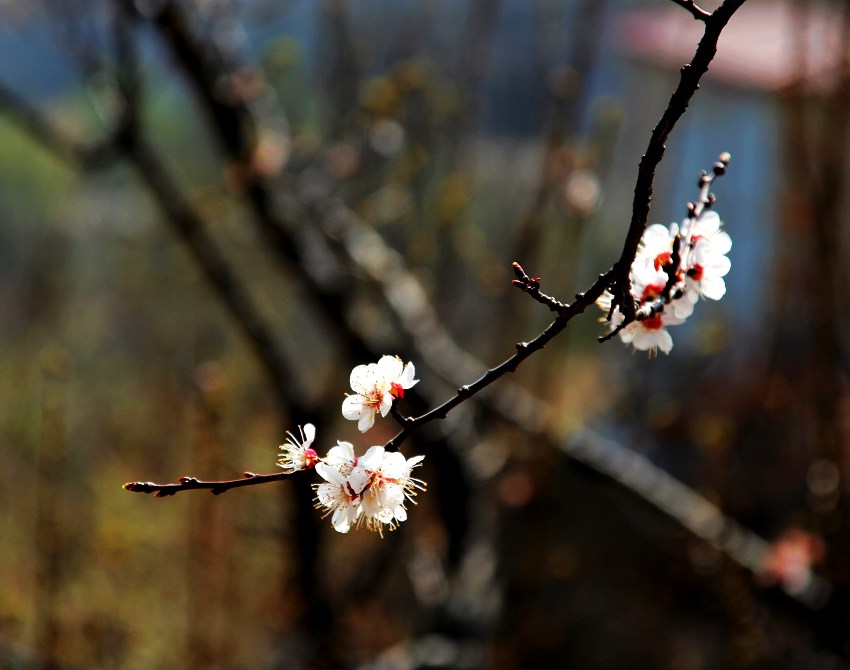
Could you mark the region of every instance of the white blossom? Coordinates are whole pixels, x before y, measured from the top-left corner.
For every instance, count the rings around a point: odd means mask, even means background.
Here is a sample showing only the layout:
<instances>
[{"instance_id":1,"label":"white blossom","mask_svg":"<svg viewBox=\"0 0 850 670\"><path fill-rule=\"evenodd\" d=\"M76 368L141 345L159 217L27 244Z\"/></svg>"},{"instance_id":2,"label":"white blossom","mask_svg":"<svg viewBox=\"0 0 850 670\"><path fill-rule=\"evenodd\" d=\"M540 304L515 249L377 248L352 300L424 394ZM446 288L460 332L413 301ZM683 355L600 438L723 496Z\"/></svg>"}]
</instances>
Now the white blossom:
<instances>
[{"instance_id":1,"label":"white blossom","mask_svg":"<svg viewBox=\"0 0 850 670\"><path fill-rule=\"evenodd\" d=\"M313 467L319 459L317 453L311 446L315 438L315 425L307 423L303 428L299 427L300 439L291 432L287 432L287 438L284 444L278 446L281 452L277 463L287 474Z\"/></svg>"},{"instance_id":2,"label":"white blossom","mask_svg":"<svg viewBox=\"0 0 850 670\"><path fill-rule=\"evenodd\" d=\"M636 320L622 327L625 318L618 306L611 310L613 296L606 291L596 303L607 313L604 320L612 331L616 330L621 340L637 350L644 350L652 354L660 350L668 354L674 343L667 327L681 324L691 315L700 297L716 300L722 298L726 290L724 278L732 266L727 256L731 246L731 238L721 227L722 223L716 212L709 210L696 219L687 219L679 226L675 223L668 226L654 224L646 227L630 270L630 292L639 312L651 311L648 318Z\"/></svg>"},{"instance_id":3,"label":"white blossom","mask_svg":"<svg viewBox=\"0 0 850 670\"><path fill-rule=\"evenodd\" d=\"M325 515L332 515L332 524L338 532L347 533L352 526L357 527L364 525L369 529L383 534L384 526L392 530L407 518L406 501L412 502L417 490L425 490L425 483L411 476L412 470L420 464L424 457L419 456L408 459L398 452L387 452L383 446L371 446L361 458L354 456L349 443L340 442L315 468L324 481L316 485L316 507L325 510Z\"/></svg>"},{"instance_id":4,"label":"white blossom","mask_svg":"<svg viewBox=\"0 0 850 670\"><path fill-rule=\"evenodd\" d=\"M325 516L332 515L331 522L335 530L341 533L347 533L361 512L360 501L360 494L363 486L357 487L363 480L362 472L355 473L354 469L347 477L333 467L321 461L315 467L316 471L325 481L315 486L317 503L316 507L325 510Z\"/></svg>"},{"instance_id":5,"label":"white blossom","mask_svg":"<svg viewBox=\"0 0 850 670\"><path fill-rule=\"evenodd\" d=\"M728 233L721 229L722 222L716 212L708 211L694 223L690 232L689 254L687 259L686 280L690 290L707 299L718 300L725 296L726 288L724 278L731 268L731 262L727 256L732 247L732 241Z\"/></svg>"},{"instance_id":6,"label":"white blossom","mask_svg":"<svg viewBox=\"0 0 850 670\"><path fill-rule=\"evenodd\" d=\"M331 448L326 456L322 461L334 468L344 476L348 476L354 467L357 465L358 459L355 454L354 447L350 442L342 441L338 441L337 445Z\"/></svg>"},{"instance_id":7,"label":"white blossom","mask_svg":"<svg viewBox=\"0 0 850 670\"><path fill-rule=\"evenodd\" d=\"M366 432L374 425L375 415L379 413L384 417L388 414L395 398L403 398L405 390L410 388L418 382L415 378L415 369L412 363L403 364L402 360L395 356L384 356L376 363L355 366L350 375L350 384L354 394L346 397L342 405L342 414L347 419L357 421L360 432Z\"/></svg>"},{"instance_id":8,"label":"white blossom","mask_svg":"<svg viewBox=\"0 0 850 670\"><path fill-rule=\"evenodd\" d=\"M412 470L420 464L424 457L420 455L407 460L400 452L386 452L383 447L374 447L373 459L366 467L370 469L371 478L368 488L363 491L361 502L363 513L363 519L369 529L382 533L385 525L391 530L407 519L405 501L413 501L417 489L424 490L424 482L411 476Z\"/></svg>"},{"instance_id":9,"label":"white blossom","mask_svg":"<svg viewBox=\"0 0 850 670\"><path fill-rule=\"evenodd\" d=\"M672 338L666 327L682 324L683 320L672 314L658 313L646 319L633 321L618 331L618 335L622 342L639 351L647 351L651 356L659 350L668 355L673 347ZM617 306L615 308L608 323L611 331L616 329L624 322L624 317ZM607 297L610 301L610 293Z\"/></svg>"}]
</instances>

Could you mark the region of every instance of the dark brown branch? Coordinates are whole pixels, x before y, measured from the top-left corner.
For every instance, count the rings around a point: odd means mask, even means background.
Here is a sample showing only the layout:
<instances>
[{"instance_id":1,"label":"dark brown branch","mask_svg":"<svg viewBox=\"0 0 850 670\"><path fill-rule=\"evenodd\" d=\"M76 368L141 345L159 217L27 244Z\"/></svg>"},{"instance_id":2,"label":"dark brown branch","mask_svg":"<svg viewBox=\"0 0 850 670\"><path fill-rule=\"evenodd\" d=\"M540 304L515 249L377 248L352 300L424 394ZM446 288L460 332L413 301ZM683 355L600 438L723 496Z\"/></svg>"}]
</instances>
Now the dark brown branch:
<instances>
[{"instance_id":1,"label":"dark brown branch","mask_svg":"<svg viewBox=\"0 0 850 670\"><path fill-rule=\"evenodd\" d=\"M541 333L533 341L517 343L515 354L494 368L488 370L484 375L474 382L458 389L456 395L437 407L416 418L408 418L405 426L395 437L385 444L387 451L395 451L412 433L428 423L437 419L444 419L451 410L478 393L509 372L514 372L525 359L544 348L552 339L562 332L573 318L584 311L598 299L607 286L611 271L605 275L601 275L587 292L577 295L575 302L569 305L564 305L558 310L559 316Z\"/></svg>"},{"instance_id":2,"label":"dark brown branch","mask_svg":"<svg viewBox=\"0 0 850 670\"><path fill-rule=\"evenodd\" d=\"M405 417L402 430L384 446L387 450L394 451L414 432L426 424L446 417L451 410L486 388L509 372L514 372L525 359L541 349L565 329L570 320L587 309L610 287L615 287L615 303L618 299L624 304L621 308L627 318L635 319L635 307L629 292L629 271L647 220L655 171L664 154L664 143L678 120L683 114L716 52L716 46L719 36L729 19L745 0L726 0L723 4L706 19L706 31L690 64L683 68L680 82L659 122L653 131L647 151L640 164L636 186L632 220L620 259L609 271L599 277L586 292L578 294L574 302L566 305L539 292L539 282L515 267L519 285L535 299L558 313L557 318L532 341L518 343L516 353L471 384L458 389L456 395L440 405L415 418ZM273 213L268 194L260 182L256 181L249 186L252 199L266 231L277 243L276 248L291 259L297 255L281 222Z\"/></svg>"},{"instance_id":3,"label":"dark brown branch","mask_svg":"<svg viewBox=\"0 0 850 670\"><path fill-rule=\"evenodd\" d=\"M124 484L123 488L128 491L148 494L152 493L157 497L165 497L174 495L182 491L203 489L208 490L214 495L218 495L231 489L279 481L290 478L296 474L284 472L267 474L257 474L246 471L240 479L214 481L205 481L189 476L179 477L178 483L158 484L151 482L129 482Z\"/></svg>"},{"instance_id":4,"label":"dark brown branch","mask_svg":"<svg viewBox=\"0 0 850 670\"><path fill-rule=\"evenodd\" d=\"M601 275L587 292L577 295L574 303L567 305L539 291L541 279L528 276L520 265L514 261L512 268L517 278L512 283L559 315L534 341L516 344L518 352L498 366L489 370L472 384L460 388L455 396L439 406L416 418L408 417L403 425L402 431L386 444L385 448L390 451L396 450L409 435L423 425L437 419L443 419L452 409L479 392L507 373L514 372L521 363L532 354L540 350L566 327L571 319L581 313L601 296L618 270L616 264L606 275ZM632 308L631 313L618 327L599 339L600 343L606 341L634 320L645 319L663 311L666 304L679 296L675 272L671 272L664 294L656 301L638 310ZM698 218L706 208L714 202L708 190L715 179L724 174L730 159L729 154L723 153L714 165L712 174L702 173L699 180L700 194L696 202L689 205L689 212L693 219ZM678 240L674 245L674 268L679 266ZM634 259L634 253L629 262L629 269Z\"/></svg>"}]
</instances>

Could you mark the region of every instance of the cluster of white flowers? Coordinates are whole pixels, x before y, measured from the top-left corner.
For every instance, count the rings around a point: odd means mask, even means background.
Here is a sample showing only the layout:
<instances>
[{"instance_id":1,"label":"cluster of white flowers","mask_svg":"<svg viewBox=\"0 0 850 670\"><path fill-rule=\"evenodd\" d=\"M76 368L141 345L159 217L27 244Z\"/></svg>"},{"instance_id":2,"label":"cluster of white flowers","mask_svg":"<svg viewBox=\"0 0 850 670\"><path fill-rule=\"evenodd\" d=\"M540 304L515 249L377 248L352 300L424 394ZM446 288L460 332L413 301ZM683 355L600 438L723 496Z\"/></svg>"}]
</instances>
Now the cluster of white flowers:
<instances>
[{"instance_id":1,"label":"cluster of white flowers","mask_svg":"<svg viewBox=\"0 0 850 670\"><path fill-rule=\"evenodd\" d=\"M732 244L731 238L722 228L722 222L716 212L707 209L699 218L685 220L680 226L674 223L668 227L661 224L650 225L645 230L630 272L631 293L638 305L638 310L648 310L641 318L621 327L625 318L618 306L611 312L613 296L607 292L596 302L610 317L605 319L612 331L616 329L621 340L635 349L654 353L658 350L669 353L674 343L666 327L682 324L691 313L700 297L717 301L725 295L726 289L724 278L731 268L731 262L727 256ZM678 252L678 266L672 267ZM673 277L669 292L664 290Z\"/></svg>"},{"instance_id":2,"label":"cluster of white flowers","mask_svg":"<svg viewBox=\"0 0 850 670\"><path fill-rule=\"evenodd\" d=\"M412 501L417 489L424 490L424 482L411 476L412 470L422 462L424 456L416 456L407 460L400 452L387 452L383 446L372 446L359 459L354 453L353 445L347 442L338 442L337 446L330 450L326 459L316 465L316 471L325 481L316 485L317 507L325 510L325 515L332 515L331 521L337 532L346 533L353 526L363 525L382 534L384 526L393 529L408 517L404 503L408 500Z\"/></svg>"},{"instance_id":3,"label":"cluster of white flowers","mask_svg":"<svg viewBox=\"0 0 850 670\"><path fill-rule=\"evenodd\" d=\"M290 432L280 450L278 464L287 474L313 468L324 481L315 485L317 508L324 511L324 516L330 515L333 528L342 533L363 526L383 534L384 528L394 529L407 518L406 501L412 502L418 490L425 490L425 482L411 476L413 469L421 464L424 455L406 459L400 452L388 451L381 445L372 446L359 458L350 442L340 441L321 459L313 447L316 431L312 424L306 424L297 436ZM359 430L365 432L374 425L376 413L387 416L395 399L404 398L404 391L417 383L413 363L404 364L398 357L384 356L376 363L355 366L350 377L351 388L356 394L347 396L341 408L344 418L357 421Z\"/></svg>"}]
</instances>

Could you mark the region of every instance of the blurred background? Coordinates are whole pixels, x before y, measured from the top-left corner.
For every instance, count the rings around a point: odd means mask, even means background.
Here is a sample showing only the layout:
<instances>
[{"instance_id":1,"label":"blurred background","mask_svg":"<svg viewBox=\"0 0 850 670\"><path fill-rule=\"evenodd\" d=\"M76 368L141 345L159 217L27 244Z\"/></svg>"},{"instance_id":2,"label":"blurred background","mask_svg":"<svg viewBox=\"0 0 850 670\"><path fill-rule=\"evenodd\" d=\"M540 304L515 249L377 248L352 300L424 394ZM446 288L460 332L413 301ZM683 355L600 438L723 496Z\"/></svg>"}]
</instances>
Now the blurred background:
<instances>
[{"instance_id":1,"label":"blurred background","mask_svg":"<svg viewBox=\"0 0 850 670\"><path fill-rule=\"evenodd\" d=\"M515 373L406 442L403 452L427 455L420 476L430 484L402 527L382 538L363 530L340 536L313 508L309 477L211 495L198 491L161 499L122 491L127 480L234 479L244 471L272 472L285 431L316 423L320 454L342 438L363 450L394 435L389 418L363 436L339 414L351 367L391 353L414 362L420 382L398 407L414 416L450 397L545 328L551 314L510 285L516 260L553 296L568 302L618 258L628 224L638 161L702 33L702 24L671 1L559 0L4 0L0 16L0 668L548 668L611 669L842 668L850 666L848 491L847 135L850 112L849 10L841 1L749 0L731 20L707 77L670 139L655 182L651 222L680 221L697 193L697 176L727 150L733 155L729 173L714 184L718 210L734 242L725 300L699 306L687 325L673 329L674 352L651 360L612 341L599 345L603 327L591 309Z\"/></svg>"}]
</instances>

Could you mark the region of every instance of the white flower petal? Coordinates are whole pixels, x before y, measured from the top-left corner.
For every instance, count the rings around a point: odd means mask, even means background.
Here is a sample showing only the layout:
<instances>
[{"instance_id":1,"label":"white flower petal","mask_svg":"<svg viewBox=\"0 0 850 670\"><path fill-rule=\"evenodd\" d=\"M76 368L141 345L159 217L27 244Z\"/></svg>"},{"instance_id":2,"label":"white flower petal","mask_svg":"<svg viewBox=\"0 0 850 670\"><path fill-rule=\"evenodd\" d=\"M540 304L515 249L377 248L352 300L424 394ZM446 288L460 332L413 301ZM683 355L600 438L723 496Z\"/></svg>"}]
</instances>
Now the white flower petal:
<instances>
[{"instance_id":1,"label":"white flower petal","mask_svg":"<svg viewBox=\"0 0 850 670\"><path fill-rule=\"evenodd\" d=\"M352 466L355 460L355 454L353 445L349 442L345 441L338 441L337 445L330 449L324 461L335 467L342 466Z\"/></svg>"},{"instance_id":2,"label":"white flower petal","mask_svg":"<svg viewBox=\"0 0 850 670\"><path fill-rule=\"evenodd\" d=\"M345 479L341 473L338 470L324 462L320 462L316 464L315 469L318 474L329 483L336 486L343 486L345 483Z\"/></svg>"},{"instance_id":3,"label":"white flower petal","mask_svg":"<svg viewBox=\"0 0 850 670\"><path fill-rule=\"evenodd\" d=\"M418 455L406 460L406 462L408 469L412 469L418 465L424 460L425 456L423 455Z\"/></svg>"},{"instance_id":4,"label":"white flower petal","mask_svg":"<svg viewBox=\"0 0 850 670\"><path fill-rule=\"evenodd\" d=\"M383 394L381 401L380 410L381 416L385 417L389 412L392 406L393 396L388 392Z\"/></svg>"},{"instance_id":5,"label":"white flower petal","mask_svg":"<svg viewBox=\"0 0 850 670\"><path fill-rule=\"evenodd\" d=\"M385 476L391 479L398 479L406 475L408 471L408 467L407 462L403 455L399 452L389 452L385 454L381 469Z\"/></svg>"},{"instance_id":6,"label":"white flower petal","mask_svg":"<svg viewBox=\"0 0 850 670\"><path fill-rule=\"evenodd\" d=\"M405 389L411 388L420 381L415 378L415 368L413 362L407 362L401 375L398 380L398 383Z\"/></svg>"},{"instance_id":7,"label":"white flower petal","mask_svg":"<svg viewBox=\"0 0 850 670\"><path fill-rule=\"evenodd\" d=\"M350 529L353 518L348 508L349 506L339 507L334 511L332 518L332 525L337 532L344 533L348 533Z\"/></svg>"},{"instance_id":8,"label":"white flower petal","mask_svg":"<svg viewBox=\"0 0 850 670\"><path fill-rule=\"evenodd\" d=\"M705 236L712 235L718 231L722 223L718 213L713 210L706 210L697 221L693 233L695 235L703 235Z\"/></svg>"},{"instance_id":9,"label":"white flower petal","mask_svg":"<svg viewBox=\"0 0 850 670\"><path fill-rule=\"evenodd\" d=\"M389 382L395 380L402 374L403 368L403 362L398 357L394 356L385 355L377 362L377 373Z\"/></svg>"},{"instance_id":10,"label":"white flower petal","mask_svg":"<svg viewBox=\"0 0 850 670\"><path fill-rule=\"evenodd\" d=\"M347 484L351 491L356 495L360 495L368 484L372 474L363 467L364 466L358 464L352 471L348 477Z\"/></svg>"},{"instance_id":11,"label":"white flower petal","mask_svg":"<svg viewBox=\"0 0 850 670\"><path fill-rule=\"evenodd\" d=\"M363 403L363 396L359 395L350 395L345 398L342 404L342 415L349 420L358 420L364 410Z\"/></svg>"},{"instance_id":12,"label":"white flower petal","mask_svg":"<svg viewBox=\"0 0 850 670\"><path fill-rule=\"evenodd\" d=\"M374 411L368 410L364 410L360 415L358 421L358 430L362 433L366 432L374 425L375 415Z\"/></svg>"},{"instance_id":13,"label":"white flower petal","mask_svg":"<svg viewBox=\"0 0 850 670\"><path fill-rule=\"evenodd\" d=\"M725 281L720 276L705 276L700 285L702 294L705 297L712 300L719 300L725 295L726 289Z\"/></svg>"},{"instance_id":14,"label":"white flower petal","mask_svg":"<svg viewBox=\"0 0 850 670\"><path fill-rule=\"evenodd\" d=\"M379 445L376 445L369 448L363 456L359 459L358 464L359 465L366 469L374 472L381 468L385 457L385 450L383 446Z\"/></svg>"},{"instance_id":15,"label":"white flower petal","mask_svg":"<svg viewBox=\"0 0 850 670\"><path fill-rule=\"evenodd\" d=\"M350 386L354 391L359 393L364 390L362 382L363 379L368 376L368 367L365 365L357 365L352 370L350 374Z\"/></svg>"}]
</instances>

